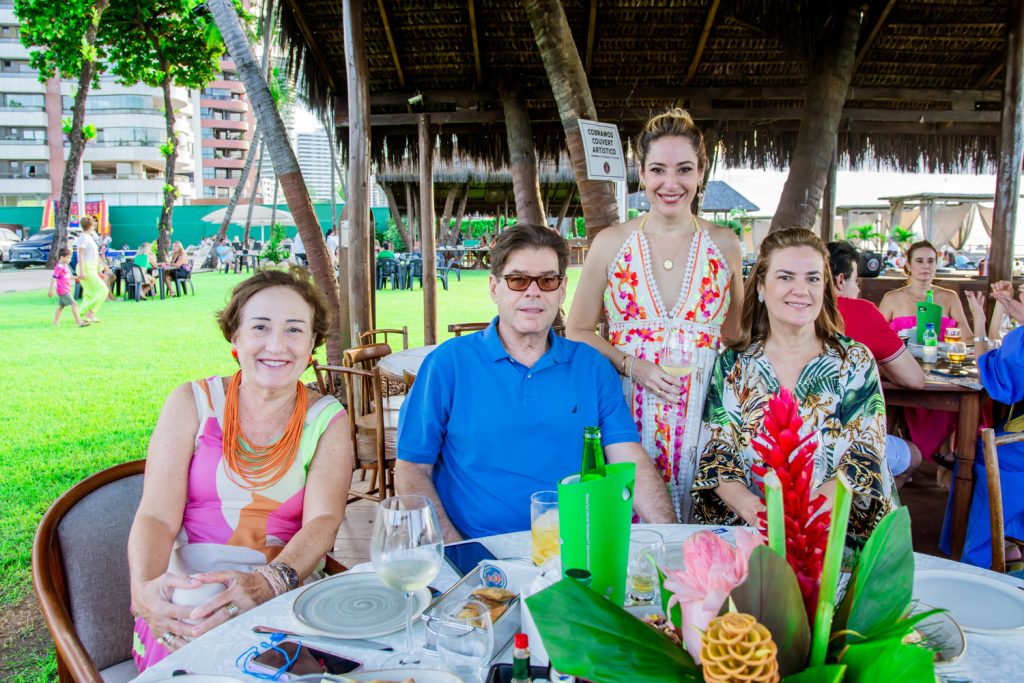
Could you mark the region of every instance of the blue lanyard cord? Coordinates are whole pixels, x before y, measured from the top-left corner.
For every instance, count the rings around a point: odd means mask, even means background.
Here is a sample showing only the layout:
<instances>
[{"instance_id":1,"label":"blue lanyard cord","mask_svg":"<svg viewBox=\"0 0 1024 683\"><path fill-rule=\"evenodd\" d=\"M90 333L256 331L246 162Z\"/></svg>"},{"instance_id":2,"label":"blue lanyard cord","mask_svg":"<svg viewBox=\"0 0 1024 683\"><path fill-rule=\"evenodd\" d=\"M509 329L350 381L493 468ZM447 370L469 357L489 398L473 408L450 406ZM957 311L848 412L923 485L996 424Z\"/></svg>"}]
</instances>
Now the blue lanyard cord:
<instances>
[{"instance_id":1,"label":"blue lanyard cord","mask_svg":"<svg viewBox=\"0 0 1024 683\"><path fill-rule=\"evenodd\" d=\"M258 646L251 646L237 657L235 663L236 668L246 674L262 680L277 681L292 667L301 652L302 644L297 642L297 646L293 655L289 655L286 650L276 645L286 637L281 633L270 634L268 641L261 642ZM285 662L277 671L270 673L252 669L250 665L252 659L270 650L276 650L283 655Z\"/></svg>"}]
</instances>

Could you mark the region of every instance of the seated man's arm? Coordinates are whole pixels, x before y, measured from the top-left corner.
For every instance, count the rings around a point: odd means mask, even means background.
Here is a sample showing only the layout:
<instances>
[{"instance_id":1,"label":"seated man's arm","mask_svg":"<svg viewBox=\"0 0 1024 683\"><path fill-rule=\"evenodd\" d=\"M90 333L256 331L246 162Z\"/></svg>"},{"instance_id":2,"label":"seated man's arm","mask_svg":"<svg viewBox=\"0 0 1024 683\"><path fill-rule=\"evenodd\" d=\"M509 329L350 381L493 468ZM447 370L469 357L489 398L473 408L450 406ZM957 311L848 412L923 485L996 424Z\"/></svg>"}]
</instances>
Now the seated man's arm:
<instances>
[{"instance_id":1,"label":"seated man's arm","mask_svg":"<svg viewBox=\"0 0 1024 683\"><path fill-rule=\"evenodd\" d=\"M925 386L925 377L920 365L909 351L904 351L890 361L878 366L885 377L894 383L907 388L919 389Z\"/></svg>"},{"instance_id":2,"label":"seated man's arm","mask_svg":"<svg viewBox=\"0 0 1024 683\"><path fill-rule=\"evenodd\" d=\"M454 543L464 539L451 523L432 480L433 465L406 461L400 459L395 462L395 478L396 494L401 495L420 495L429 498L433 504L440 523L445 543Z\"/></svg>"},{"instance_id":3,"label":"seated man's arm","mask_svg":"<svg viewBox=\"0 0 1024 683\"><path fill-rule=\"evenodd\" d=\"M666 485L662 480L642 446L636 442L622 442L604 446L604 452L608 463L632 462L636 464L636 473L634 495L634 508L645 523L678 523Z\"/></svg>"}]
</instances>

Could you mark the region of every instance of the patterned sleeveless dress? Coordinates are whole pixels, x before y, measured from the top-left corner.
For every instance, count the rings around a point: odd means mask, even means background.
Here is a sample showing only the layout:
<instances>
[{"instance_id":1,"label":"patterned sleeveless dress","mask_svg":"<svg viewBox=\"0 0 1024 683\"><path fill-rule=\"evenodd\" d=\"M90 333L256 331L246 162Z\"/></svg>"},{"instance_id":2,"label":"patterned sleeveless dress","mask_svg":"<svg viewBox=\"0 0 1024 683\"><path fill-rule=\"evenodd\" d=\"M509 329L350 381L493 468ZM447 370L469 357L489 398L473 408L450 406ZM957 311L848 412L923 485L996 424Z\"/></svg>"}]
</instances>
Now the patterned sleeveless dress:
<instances>
[{"instance_id":1,"label":"patterned sleeveless dress","mask_svg":"<svg viewBox=\"0 0 1024 683\"><path fill-rule=\"evenodd\" d=\"M181 528L172 551L168 571L184 574L226 570L248 572L272 561L301 527L306 475L322 433L344 413L341 404L332 396L325 396L308 408L297 455L291 467L279 481L266 489L252 490L240 486L228 476L223 459L222 428L225 394L223 381L219 376L191 383L199 415L199 427L195 439L195 448L189 468L186 503ZM143 618L136 618L133 657L140 672L166 657L170 653L150 630Z\"/></svg>"},{"instance_id":2,"label":"patterned sleeveless dress","mask_svg":"<svg viewBox=\"0 0 1024 683\"><path fill-rule=\"evenodd\" d=\"M603 307L609 324L609 341L621 351L655 363L659 362L666 330L682 332L697 348L692 374L684 380L682 400L668 404L627 377L623 379L625 397L631 408L644 447L668 487L678 518L685 522L690 519L691 498L689 494L698 458L696 449L704 401L711 372L721 344L721 328L729 307L731 274L726 260L706 230L699 229L692 238L681 288L674 309L667 309L653 276L650 244L641 226L626 240L609 268Z\"/></svg>"}]
</instances>

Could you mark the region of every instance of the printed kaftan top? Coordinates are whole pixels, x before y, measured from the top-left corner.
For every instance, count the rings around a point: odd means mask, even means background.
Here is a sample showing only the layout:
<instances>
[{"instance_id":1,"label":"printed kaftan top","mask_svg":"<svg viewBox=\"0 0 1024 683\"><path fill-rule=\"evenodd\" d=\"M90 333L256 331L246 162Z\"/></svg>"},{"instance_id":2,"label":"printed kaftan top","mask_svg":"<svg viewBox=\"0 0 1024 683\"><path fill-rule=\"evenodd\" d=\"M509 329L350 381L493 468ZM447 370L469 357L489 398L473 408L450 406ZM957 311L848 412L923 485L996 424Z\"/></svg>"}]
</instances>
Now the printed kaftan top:
<instances>
[{"instance_id":1,"label":"printed kaftan top","mask_svg":"<svg viewBox=\"0 0 1024 683\"><path fill-rule=\"evenodd\" d=\"M841 470L850 483L854 496L848 535L863 541L882 517L892 509L893 478L885 461L886 417L877 366L868 348L842 335L838 337L846 358L829 346L802 369L795 388L804 434L813 429L822 437L815 455L815 480L818 485L833 478ZM725 481L740 481L760 497L751 464L762 464L750 442L762 429L766 401L780 389L775 370L763 352L763 343L756 343L742 353L731 349L722 353L714 367L704 409L704 422L700 440L700 460L692 491L695 518L706 524L743 524L742 520L712 490Z\"/></svg>"},{"instance_id":2,"label":"printed kaftan top","mask_svg":"<svg viewBox=\"0 0 1024 683\"><path fill-rule=\"evenodd\" d=\"M625 242L609 268L603 307L609 324L609 341L621 351L655 363L659 362L666 331L683 333L696 350L692 373L683 379L683 394L680 401L667 403L627 377L623 379L625 395L640 433L643 446L668 486L678 518L689 521L690 490L697 458L696 445L707 382L721 342L721 329L730 301L730 271L724 257L708 233L701 228L692 237L684 276L674 309L667 308L653 276L650 244L643 230L634 231Z\"/></svg>"}]
</instances>

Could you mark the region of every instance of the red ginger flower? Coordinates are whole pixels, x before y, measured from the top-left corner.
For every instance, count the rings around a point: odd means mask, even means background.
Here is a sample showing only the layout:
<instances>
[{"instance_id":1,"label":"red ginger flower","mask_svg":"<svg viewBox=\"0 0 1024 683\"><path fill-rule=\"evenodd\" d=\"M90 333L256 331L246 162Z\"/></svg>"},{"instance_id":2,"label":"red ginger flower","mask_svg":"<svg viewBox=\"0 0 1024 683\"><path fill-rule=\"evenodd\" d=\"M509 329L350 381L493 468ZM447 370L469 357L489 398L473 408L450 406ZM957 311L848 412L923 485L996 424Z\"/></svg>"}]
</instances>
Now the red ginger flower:
<instances>
[{"instance_id":1,"label":"red ginger flower","mask_svg":"<svg viewBox=\"0 0 1024 683\"><path fill-rule=\"evenodd\" d=\"M813 455L818 443L812 439L813 433L801 438L799 432L803 424L794 395L788 390L782 387L778 394L769 399L764 412L763 430L751 444L765 465L753 465L752 470L760 479L758 486L764 497L763 477L770 469L776 473L781 484L786 530L786 559L796 575L808 615L809 622L813 625L829 528L829 514L818 514L827 499L822 495L812 495ZM760 513L760 531L767 539L767 514Z\"/></svg>"}]
</instances>

